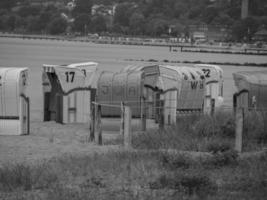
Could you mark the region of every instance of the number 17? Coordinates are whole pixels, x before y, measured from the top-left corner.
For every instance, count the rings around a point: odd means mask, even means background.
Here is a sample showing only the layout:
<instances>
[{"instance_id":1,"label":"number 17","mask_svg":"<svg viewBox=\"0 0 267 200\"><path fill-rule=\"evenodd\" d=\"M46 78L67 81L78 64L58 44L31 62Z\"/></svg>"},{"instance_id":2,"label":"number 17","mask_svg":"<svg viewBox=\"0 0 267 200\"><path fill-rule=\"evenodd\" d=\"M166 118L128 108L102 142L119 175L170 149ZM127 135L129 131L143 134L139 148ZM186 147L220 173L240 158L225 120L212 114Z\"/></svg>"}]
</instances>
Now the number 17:
<instances>
[{"instance_id":1,"label":"number 17","mask_svg":"<svg viewBox=\"0 0 267 200\"><path fill-rule=\"evenodd\" d=\"M73 82L74 80L75 72L65 72L66 78L66 82Z\"/></svg>"}]
</instances>

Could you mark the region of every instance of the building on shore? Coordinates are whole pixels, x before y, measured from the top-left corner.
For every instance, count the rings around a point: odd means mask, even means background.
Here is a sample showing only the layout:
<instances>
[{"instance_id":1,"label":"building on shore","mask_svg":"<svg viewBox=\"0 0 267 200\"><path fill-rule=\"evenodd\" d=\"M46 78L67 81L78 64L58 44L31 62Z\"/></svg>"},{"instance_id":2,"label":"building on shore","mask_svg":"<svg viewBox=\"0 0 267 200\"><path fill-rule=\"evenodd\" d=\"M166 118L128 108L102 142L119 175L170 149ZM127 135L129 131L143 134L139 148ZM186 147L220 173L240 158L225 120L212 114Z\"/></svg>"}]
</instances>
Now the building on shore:
<instances>
[{"instance_id":1,"label":"building on shore","mask_svg":"<svg viewBox=\"0 0 267 200\"><path fill-rule=\"evenodd\" d=\"M226 26L218 25L212 25L202 24L200 25L191 25L189 26L189 30L191 37L192 38L196 41L226 41L230 34L230 30Z\"/></svg>"}]
</instances>

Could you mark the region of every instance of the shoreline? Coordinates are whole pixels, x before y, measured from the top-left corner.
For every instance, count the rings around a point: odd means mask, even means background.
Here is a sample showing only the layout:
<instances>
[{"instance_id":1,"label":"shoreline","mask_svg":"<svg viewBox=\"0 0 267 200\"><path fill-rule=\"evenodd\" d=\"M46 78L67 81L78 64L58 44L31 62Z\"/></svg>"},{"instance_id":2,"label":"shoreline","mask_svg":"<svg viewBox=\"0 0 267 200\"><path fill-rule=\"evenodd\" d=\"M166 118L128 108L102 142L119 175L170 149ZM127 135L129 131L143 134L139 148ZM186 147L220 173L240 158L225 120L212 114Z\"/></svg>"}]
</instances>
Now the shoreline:
<instances>
[{"instance_id":1,"label":"shoreline","mask_svg":"<svg viewBox=\"0 0 267 200\"><path fill-rule=\"evenodd\" d=\"M77 36L78 37L72 36L63 36L41 35L19 34L1 33L0 31L0 37L5 38L14 38L27 39L32 40L30 39L49 40L65 41L76 42L83 42L99 44L107 44L124 45L147 46L154 46L170 48L169 49L170 52L174 52L205 53L228 54L237 54L250 55L267 56L267 48L244 47L232 46L233 47L214 45L205 44L201 45L193 45L189 43L180 43L168 42L160 41L162 42L140 40L139 41L135 40L131 40L130 38L108 38L110 39L104 38L93 38Z\"/></svg>"},{"instance_id":2,"label":"shoreline","mask_svg":"<svg viewBox=\"0 0 267 200\"><path fill-rule=\"evenodd\" d=\"M267 67L267 63L239 63L223 62L225 63L219 62L211 62L193 61L186 61L188 60L180 61L165 60L159 61L161 60L150 59L146 60L142 59L138 60L139 59L125 59L125 61L134 61L141 62L164 63L182 64L203 64L220 65L228 65L239 66L256 67Z\"/></svg>"}]
</instances>

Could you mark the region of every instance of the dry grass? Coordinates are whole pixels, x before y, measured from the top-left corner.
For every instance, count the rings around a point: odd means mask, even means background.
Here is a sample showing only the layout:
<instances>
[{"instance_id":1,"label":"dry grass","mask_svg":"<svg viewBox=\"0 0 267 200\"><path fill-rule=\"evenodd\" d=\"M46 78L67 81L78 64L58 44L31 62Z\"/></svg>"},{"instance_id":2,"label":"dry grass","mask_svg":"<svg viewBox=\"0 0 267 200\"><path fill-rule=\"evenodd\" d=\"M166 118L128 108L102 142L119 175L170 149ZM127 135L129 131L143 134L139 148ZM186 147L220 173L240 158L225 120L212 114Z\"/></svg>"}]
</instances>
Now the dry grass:
<instances>
[{"instance_id":1,"label":"dry grass","mask_svg":"<svg viewBox=\"0 0 267 200\"><path fill-rule=\"evenodd\" d=\"M235 140L235 121L233 113L229 111L219 111L212 117L208 115L196 115L185 117L181 117L177 119L177 124L171 127L167 127L163 130L156 129L134 135L133 140L133 146L138 149L172 149L194 151L213 152L224 151L233 149ZM254 151L259 150L266 146L267 142L267 126L265 122L267 122L267 117L266 113L255 113L251 112L246 116L244 125L243 150L246 151Z\"/></svg>"},{"instance_id":2,"label":"dry grass","mask_svg":"<svg viewBox=\"0 0 267 200\"><path fill-rule=\"evenodd\" d=\"M46 162L41 165L29 166L21 164L9 166L1 168L1 177L5 176L5 179L1 178L0 199L38 199L61 200L76 199L80 200L87 199L199 199L265 199L267 192L267 157L265 155L256 159L239 160L230 153L223 153L220 158L214 157L208 161L198 160L193 161L182 155L171 155L159 153L110 152L106 154L96 154L92 156L78 156L66 155L61 158L56 158Z\"/></svg>"},{"instance_id":3,"label":"dry grass","mask_svg":"<svg viewBox=\"0 0 267 200\"><path fill-rule=\"evenodd\" d=\"M233 116L226 112L219 112L214 117L204 116L193 116L179 119L177 126L169 127L161 131L152 130L143 135L135 135L133 139L133 146L138 149L143 149L143 151L132 151L118 150L109 152L84 155L74 154L67 154L34 165L22 164L6 164L0 168L0 199L15 200L40 200L63 200L112 199L116 200L133 199L186 199L190 200L203 199L215 199L226 200L230 199L258 200L265 199L267 194L267 153L253 158L239 159L238 154L233 150L234 134ZM247 116L246 132L244 136L246 150L257 149L257 144L265 145L265 132L264 115L257 118L252 114ZM184 154L145 150L152 149L168 149L170 148L179 150L204 151L212 152L213 156L206 159L200 157L190 158ZM252 118L259 124L257 129L250 124ZM123 142L119 139L113 142Z\"/></svg>"}]
</instances>

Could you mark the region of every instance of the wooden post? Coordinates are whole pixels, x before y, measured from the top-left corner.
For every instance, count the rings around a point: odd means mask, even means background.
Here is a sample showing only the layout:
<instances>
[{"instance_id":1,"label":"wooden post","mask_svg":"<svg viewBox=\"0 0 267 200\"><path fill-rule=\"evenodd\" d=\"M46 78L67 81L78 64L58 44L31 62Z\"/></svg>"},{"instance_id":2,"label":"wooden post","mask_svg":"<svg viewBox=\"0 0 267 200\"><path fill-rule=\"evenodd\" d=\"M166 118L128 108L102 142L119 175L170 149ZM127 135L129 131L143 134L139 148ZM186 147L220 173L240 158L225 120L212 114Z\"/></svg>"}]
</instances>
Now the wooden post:
<instances>
[{"instance_id":1,"label":"wooden post","mask_svg":"<svg viewBox=\"0 0 267 200\"><path fill-rule=\"evenodd\" d=\"M141 97L141 131L146 131L146 115L145 102L145 98L143 97Z\"/></svg>"},{"instance_id":2,"label":"wooden post","mask_svg":"<svg viewBox=\"0 0 267 200\"><path fill-rule=\"evenodd\" d=\"M121 102L121 118L120 131L120 135L124 135L125 123L125 107L123 102Z\"/></svg>"},{"instance_id":3,"label":"wooden post","mask_svg":"<svg viewBox=\"0 0 267 200\"><path fill-rule=\"evenodd\" d=\"M214 116L215 108L215 100L213 97L210 101L210 105L211 103L210 107L211 111L210 109L210 115L213 116Z\"/></svg>"},{"instance_id":4,"label":"wooden post","mask_svg":"<svg viewBox=\"0 0 267 200\"><path fill-rule=\"evenodd\" d=\"M94 141L95 139L95 132L94 134L95 128L95 106L91 101L90 112L90 116L89 129L89 133L90 141Z\"/></svg>"},{"instance_id":5,"label":"wooden post","mask_svg":"<svg viewBox=\"0 0 267 200\"><path fill-rule=\"evenodd\" d=\"M160 107L159 109L160 105L160 94L158 91L155 96L156 96L155 105L155 123L159 123L160 117Z\"/></svg>"},{"instance_id":6,"label":"wooden post","mask_svg":"<svg viewBox=\"0 0 267 200\"><path fill-rule=\"evenodd\" d=\"M242 151L242 135L243 131L244 115L244 108L238 108L236 109L235 120L236 124L235 131L235 150L239 153L243 152Z\"/></svg>"},{"instance_id":7,"label":"wooden post","mask_svg":"<svg viewBox=\"0 0 267 200\"><path fill-rule=\"evenodd\" d=\"M90 101L91 103L96 101L96 89L92 89L90 92Z\"/></svg>"},{"instance_id":8,"label":"wooden post","mask_svg":"<svg viewBox=\"0 0 267 200\"><path fill-rule=\"evenodd\" d=\"M162 129L164 128L164 101L162 100L160 100L159 109L160 109L159 112L160 110L159 119L159 128Z\"/></svg>"},{"instance_id":9,"label":"wooden post","mask_svg":"<svg viewBox=\"0 0 267 200\"><path fill-rule=\"evenodd\" d=\"M210 95L206 95L204 100L203 107L203 111L206 115L207 114L211 111L208 109L208 104L210 104Z\"/></svg>"},{"instance_id":10,"label":"wooden post","mask_svg":"<svg viewBox=\"0 0 267 200\"><path fill-rule=\"evenodd\" d=\"M132 147L132 135L131 124L131 120L132 116L130 107L126 106L124 110L125 120L124 127L125 125L124 134L124 146L128 149Z\"/></svg>"},{"instance_id":11,"label":"wooden post","mask_svg":"<svg viewBox=\"0 0 267 200\"><path fill-rule=\"evenodd\" d=\"M89 134L90 141L94 141L95 137L94 138L95 124L95 107L94 102L96 102L96 89L92 89L90 92L90 117L89 128L89 132L90 136Z\"/></svg>"},{"instance_id":12,"label":"wooden post","mask_svg":"<svg viewBox=\"0 0 267 200\"><path fill-rule=\"evenodd\" d=\"M253 97L252 95L252 107L256 112L257 106L257 102L255 94Z\"/></svg>"},{"instance_id":13,"label":"wooden post","mask_svg":"<svg viewBox=\"0 0 267 200\"><path fill-rule=\"evenodd\" d=\"M94 132L95 136L94 137L95 141L98 145L102 145L102 134L101 119L101 105L95 104L95 126L94 124L95 128Z\"/></svg>"}]
</instances>

